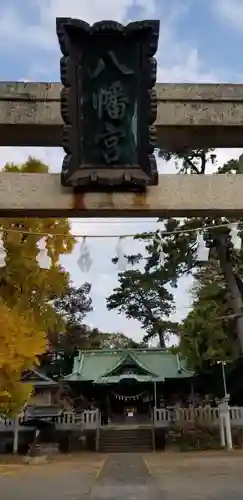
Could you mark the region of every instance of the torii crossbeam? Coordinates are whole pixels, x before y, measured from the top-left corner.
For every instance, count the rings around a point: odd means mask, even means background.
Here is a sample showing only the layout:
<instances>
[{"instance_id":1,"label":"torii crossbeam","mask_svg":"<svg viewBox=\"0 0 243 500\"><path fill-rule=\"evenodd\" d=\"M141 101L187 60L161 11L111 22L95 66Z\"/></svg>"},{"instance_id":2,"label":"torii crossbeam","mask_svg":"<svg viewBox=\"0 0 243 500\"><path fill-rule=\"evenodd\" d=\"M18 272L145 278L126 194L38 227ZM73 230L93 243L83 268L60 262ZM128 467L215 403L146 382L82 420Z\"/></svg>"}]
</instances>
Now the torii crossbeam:
<instances>
[{"instance_id":1,"label":"torii crossbeam","mask_svg":"<svg viewBox=\"0 0 243 500\"><path fill-rule=\"evenodd\" d=\"M75 195L68 189L61 189L59 175L51 174L18 174L0 173L0 216L20 215L44 217L51 215L57 217L67 216L71 217L106 216L120 217L127 216L160 216L231 215L243 216L243 176L191 176L161 175L158 187L148 188L147 194L121 193L87 193L83 195ZM158 108L157 123L158 147L164 148L170 151L181 151L186 148L205 147L243 147L243 85L215 84L157 84ZM61 86L57 83L36 83L2 82L0 86L0 146L61 146L62 138L62 125L59 100Z\"/></svg>"},{"instance_id":2,"label":"torii crossbeam","mask_svg":"<svg viewBox=\"0 0 243 500\"><path fill-rule=\"evenodd\" d=\"M156 89L158 105L156 125L157 129L158 147L167 149L169 151L179 151L185 148L208 147L216 148L243 147L243 85L239 84L163 84L157 83ZM57 147L62 145L62 129L63 123L60 113L60 99L61 83L54 83L0 82L0 146L48 146Z\"/></svg>"}]
</instances>

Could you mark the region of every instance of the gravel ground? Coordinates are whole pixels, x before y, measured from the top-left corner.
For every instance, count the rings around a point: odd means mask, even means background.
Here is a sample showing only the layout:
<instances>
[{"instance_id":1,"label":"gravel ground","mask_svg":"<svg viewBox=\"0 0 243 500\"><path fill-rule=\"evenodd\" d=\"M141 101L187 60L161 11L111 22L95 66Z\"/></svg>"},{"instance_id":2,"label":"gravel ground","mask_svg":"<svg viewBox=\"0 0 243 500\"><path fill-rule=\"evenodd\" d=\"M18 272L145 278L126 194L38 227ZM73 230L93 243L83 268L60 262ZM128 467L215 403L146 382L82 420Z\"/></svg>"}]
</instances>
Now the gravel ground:
<instances>
[{"instance_id":1,"label":"gravel ground","mask_svg":"<svg viewBox=\"0 0 243 500\"><path fill-rule=\"evenodd\" d=\"M234 451L230 453L224 452L206 453L168 453L151 454L144 457L147 466L153 478L160 486L162 495L160 499L173 500L194 500L198 499L207 500L239 500L243 495L243 453Z\"/></svg>"},{"instance_id":2,"label":"gravel ground","mask_svg":"<svg viewBox=\"0 0 243 500\"><path fill-rule=\"evenodd\" d=\"M90 490L96 479L101 469L104 462L104 457L92 454L92 456L88 455L77 457L72 457L61 460L59 458L49 464L43 465L28 466L14 465L0 466L0 496L2 500L83 500L89 497Z\"/></svg>"},{"instance_id":3,"label":"gravel ground","mask_svg":"<svg viewBox=\"0 0 243 500\"><path fill-rule=\"evenodd\" d=\"M0 464L0 481L1 499L6 500L104 500L162 500L242 500L243 492L243 453L233 452L229 454L225 453L153 453L144 455L138 454L112 454L107 457L96 454L89 454L63 458L55 460L49 464L40 466L4 465Z\"/></svg>"}]
</instances>

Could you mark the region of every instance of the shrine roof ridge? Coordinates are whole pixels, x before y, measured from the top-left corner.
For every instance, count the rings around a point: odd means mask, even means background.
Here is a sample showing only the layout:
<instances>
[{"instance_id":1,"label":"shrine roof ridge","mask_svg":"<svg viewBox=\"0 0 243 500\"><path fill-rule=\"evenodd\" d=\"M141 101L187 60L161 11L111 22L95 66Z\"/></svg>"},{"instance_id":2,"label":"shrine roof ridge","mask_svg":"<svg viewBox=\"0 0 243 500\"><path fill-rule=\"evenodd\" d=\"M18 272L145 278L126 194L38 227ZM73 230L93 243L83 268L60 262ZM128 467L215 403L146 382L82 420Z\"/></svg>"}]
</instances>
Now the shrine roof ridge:
<instances>
[{"instance_id":1,"label":"shrine roof ridge","mask_svg":"<svg viewBox=\"0 0 243 500\"><path fill-rule=\"evenodd\" d=\"M150 347L152 348L146 347L131 348L129 347L120 348L112 347L114 348L109 348L105 347L107 348L97 349L83 349L79 351L82 354L103 354L120 353L129 354L129 352L133 353L133 354L141 352L158 353L163 353L175 355L172 351L166 348L156 347Z\"/></svg>"}]
</instances>

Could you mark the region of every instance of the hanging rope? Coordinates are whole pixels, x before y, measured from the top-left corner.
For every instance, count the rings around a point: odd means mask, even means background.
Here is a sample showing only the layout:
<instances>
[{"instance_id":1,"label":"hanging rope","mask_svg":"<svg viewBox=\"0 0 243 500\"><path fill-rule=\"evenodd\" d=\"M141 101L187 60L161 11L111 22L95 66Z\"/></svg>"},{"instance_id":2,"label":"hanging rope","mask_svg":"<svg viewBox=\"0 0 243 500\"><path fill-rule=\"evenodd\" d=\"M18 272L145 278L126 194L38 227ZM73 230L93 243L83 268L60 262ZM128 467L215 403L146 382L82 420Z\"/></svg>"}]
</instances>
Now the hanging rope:
<instances>
[{"instance_id":1,"label":"hanging rope","mask_svg":"<svg viewBox=\"0 0 243 500\"><path fill-rule=\"evenodd\" d=\"M111 394L117 399L123 401L131 401L138 400L147 393L144 391L138 394L130 396L118 394L112 391Z\"/></svg>"},{"instance_id":2,"label":"hanging rope","mask_svg":"<svg viewBox=\"0 0 243 500\"><path fill-rule=\"evenodd\" d=\"M80 256L78 260L78 264L82 272L88 272L92 265L92 260L90 250L88 246L87 240L91 238L114 238L118 239L116 250L118 269L124 271L127 265L127 259L122 244L123 238L134 238L137 234L114 235L116 234L106 235L77 235L73 234L69 235L61 233L49 234L41 232L34 232L22 229L2 228L0 235L0 267L4 267L6 264L7 251L4 247L4 241L3 234L16 233L29 236L34 235L40 238L37 244L38 252L36 258L39 265L42 269L51 269L52 261L48 254L47 241L48 236L55 240L55 237L62 237L67 240L69 238L82 239L80 247ZM218 228L224 228L228 229L233 247L237 250L241 250L242 246L242 241L238 225L241 221L236 222L238 223L233 223L207 226L203 228L183 229L178 229L171 232L160 230L155 233L154 241L158 252L160 265L163 266L165 261L164 244L164 238L171 235L195 233L196 237L196 255L198 261L208 261L209 255L209 248L207 248L204 236L205 232L211 230ZM151 234L146 238L151 240Z\"/></svg>"}]
</instances>

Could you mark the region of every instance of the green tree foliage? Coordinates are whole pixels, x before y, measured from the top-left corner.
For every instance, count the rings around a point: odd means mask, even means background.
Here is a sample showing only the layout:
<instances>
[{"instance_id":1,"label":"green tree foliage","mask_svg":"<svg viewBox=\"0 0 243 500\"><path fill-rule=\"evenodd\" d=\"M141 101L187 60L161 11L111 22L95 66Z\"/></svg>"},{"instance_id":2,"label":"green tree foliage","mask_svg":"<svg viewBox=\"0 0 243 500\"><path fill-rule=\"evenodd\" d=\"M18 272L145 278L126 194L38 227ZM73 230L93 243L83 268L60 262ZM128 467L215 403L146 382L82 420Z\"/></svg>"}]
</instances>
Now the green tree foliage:
<instances>
[{"instance_id":1,"label":"green tree foliage","mask_svg":"<svg viewBox=\"0 0 243 500\"><path fill-rule=\"evenodd\" d=\"M128 337L121 332L109 333L100 332L99 334L99 338L100 342L99 348L106 349L123 349L130 348L135 349L139 347L139 344L132 339Z\"/></svg>"},{"instance_id":2,"label":"green tree foliage","mask_svg":"<svg viewBox=\"0 0 243 500\"><path fill-rule=\"evenodd\" d=\"M175 324L169 321L169 317L174 308L173 295L165 288L166 280L163 270L149 269L151 270L142 272L138 270L127 271L119 274L118 283L118 287L114 289L113 293L107 298L107 306L109 310L116 309L119 314L125 314L126 317L138 320L141 324L146 333L144 337L144 342L146 342L151 338L158 336L160 346L164 348L166 337L169 332L176 328Z\"/></svg>"},{"instance_id":3,"label":"green tree foliage","mask_svg":"<svg viewBox=\"0 0 243 500\"><path fill-rule=\"evenodd\" d=\"M105 333L100 331L96 328L91 328L85 324L85 318L88 313L92 311L92 301L90 297L91 287L90 283L84 283L81 287L77 288L70 284L59 297L54 300L53 307L63 321L64 328L49 330L48 335L49 347L48 352L41 357L41 367L44 372L52 378L58 378L70 374L72 370L74 357L79 350L88 349L117 348L136 347L136 343L121 333Z\"/></svg>"},{"instance_id":4,"label":"green tree foliage","mask_svg":"<svg viewBox=\"0 0 243 500\"><path fill-rule=\"evenodd\" d=\"M131 280L134 271L127 271L119 275L119 286L108 299L108 307L116 309L130 317L137 317L144 327L148 335L154 335L153 331L148 326L149 311L150 307L149 299L154 290L154 275L162 287L177 287L180 278L208 266L208 264L197 261L197 254L196 229L201 230L207 226L212 228L204 234L206 242L210 249L210 258L218 261L227 290L228 303L234 313L239 314L242 310L242 288L241 280L243 276L242 261L243 251L238 251L232 248L229 232L228 225L234 219L205 217L179 219L171 218L163 220L164 228L163 242L164 262L161 266L159 251L159 239L160 231L139 234L134 238L144 243L146 255L137 254L128 257L128 262L141 266L145 258L145 265L141 275L139 295L140 301L135 310L129 305L133 303ZM216 156L213 150L195 150L173 155L161 150L160 155L167 160L174 159L177 165L178 174L205 175L209 166L216 168ZM236 174L242 171L242 161L232 160L217 169L217 174ZM235 327L237 331L237 336L243 350L243 317L239 317L235 322ZM160 319L165 311L163 302L157 302ZM165 314L164 332L167 331L167 320L171 319ZM148 307L141 308L141 297ZM237 227L242 230L243 226L240 222Z\"/></svg>"},{"instance_id":5,"label":"green tree foliage","mask_svg":"<svg viewBox=\"0 0 243 500\"><path fill-rule=\"evenodd\" d=\"M207 266L199 270L195 276L196 280L192 291L193 299L192 309L180 326L179 330L180 334L180 341L179 350L188 360L190 366L199 373L196 382L199 390L204 394L212 394L220 398L224 396L224 390L222 372L222 365L218 361L226 361L225 369L227 385L227 390L231 397L231 403L234 405L243 405L243 382L242 377L243 361L240 356L239 345L237 340L236 321L235 317L233 316L228 295L229 294L222 271L219 265L218 261L211 260Z\"/></svg>"},{"instance_id":6,"label":"green tree foliage","mask_svg":"<svg viewBox=\"0 0 243 500\"><path fill-rule=\"evenodd\" d=\"M64 320L66 325L70 326L72 325L77 326L81 326L85 317L92 309L92 300L90 296L91 289L91 285L86 282L81 287L77 288L70 284L69 285L60 296L55 299L53 305L57 313L61 315Z\"/></svg>"},{"instance_id":7,"label":"green tree foliage","mask_svg":"<svg viewBox=\"0 0 243 500\"><path fill-rule=\"evenodd\" d=\"M192 291L194 299L192 305L192 309L180 326L180 351L187 359L192 368L200 371L212 366L219 360L232 361L236 360L239 356L239 349L235 325L235 319L231 318L232 310L229 305L229 301L227 287L220 267L218 261L213 260L209 262L207 267L203 268L196 273L195 280Z\"/></svg>"},{"instance_id":8,"label":"green tree foliage","mask_svg":"<svg viewBox=\"0 0 243 500\"><path fill-rule=\"evenodd\" d=\"M90 296L91 286L89 283L84 283L81 287L76 288L71 284L64 288L63 293L54 299L52 306L62 322L62 327L49 328L48 332L49 350L41 359L41 366L47 375L54 378L69 374L72 371L73 359L79 349L89 348L90 346L95 344L96 335L84 324L84 318L92 309L92 300Z\"/></svg>"}]
</instances>

